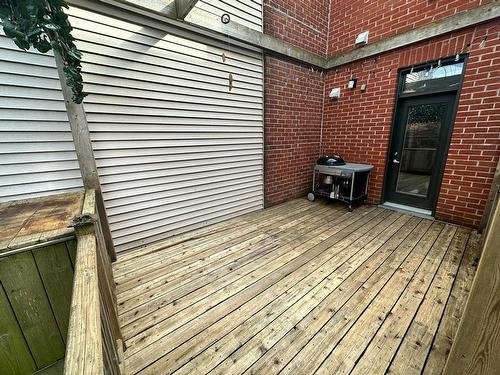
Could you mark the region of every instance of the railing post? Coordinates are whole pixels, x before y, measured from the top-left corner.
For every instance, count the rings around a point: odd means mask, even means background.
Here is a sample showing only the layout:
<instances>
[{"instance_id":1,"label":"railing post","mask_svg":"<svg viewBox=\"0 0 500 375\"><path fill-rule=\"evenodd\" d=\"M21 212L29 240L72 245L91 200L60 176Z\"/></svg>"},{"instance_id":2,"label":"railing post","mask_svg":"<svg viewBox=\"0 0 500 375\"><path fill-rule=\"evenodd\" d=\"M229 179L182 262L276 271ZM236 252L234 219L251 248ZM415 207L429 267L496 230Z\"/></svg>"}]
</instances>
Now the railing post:
<instances>
[{"instance_id":1,"label":"railing post","mask_svg":"<svg viewBox=\"0 0 500 375\"><path fill-rule=\"evenodd\" d=\"M72 99L72 91L66 83L66 78L63 71L64 63L59 53L54 50L54 55L65 104L74 144L82 178L85 189L93 189L96 193L96 202L101 223L103 230L103 235L106 242L106 247L112 261L116 261L116 255L107 216L105 207L95 159L92 146L89 129L83 104L77 104Z\"/></svg>"}]
</instances>

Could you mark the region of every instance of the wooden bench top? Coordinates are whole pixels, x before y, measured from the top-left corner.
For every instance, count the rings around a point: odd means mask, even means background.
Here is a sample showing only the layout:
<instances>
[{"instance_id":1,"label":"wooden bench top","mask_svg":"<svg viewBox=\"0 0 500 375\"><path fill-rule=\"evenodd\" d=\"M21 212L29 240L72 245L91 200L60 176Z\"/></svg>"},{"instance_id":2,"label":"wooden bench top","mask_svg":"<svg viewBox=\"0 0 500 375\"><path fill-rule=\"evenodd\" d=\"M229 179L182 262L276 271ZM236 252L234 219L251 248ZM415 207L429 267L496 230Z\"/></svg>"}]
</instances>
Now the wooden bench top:
<instances>
[{"instance_id":1,"label":"wooden bench top","mask_svg":"<svg viewBox=\"0 0 500 375\"><path fill-rule=\"evenodd\" d=\"M0 255L8 251L34 245L41 243L68 236L73 234L73 229L68 227L70 220L81 211L84 195L83 191L74 193L68 193L0 203Z\"/></svg>"}]
</instances>

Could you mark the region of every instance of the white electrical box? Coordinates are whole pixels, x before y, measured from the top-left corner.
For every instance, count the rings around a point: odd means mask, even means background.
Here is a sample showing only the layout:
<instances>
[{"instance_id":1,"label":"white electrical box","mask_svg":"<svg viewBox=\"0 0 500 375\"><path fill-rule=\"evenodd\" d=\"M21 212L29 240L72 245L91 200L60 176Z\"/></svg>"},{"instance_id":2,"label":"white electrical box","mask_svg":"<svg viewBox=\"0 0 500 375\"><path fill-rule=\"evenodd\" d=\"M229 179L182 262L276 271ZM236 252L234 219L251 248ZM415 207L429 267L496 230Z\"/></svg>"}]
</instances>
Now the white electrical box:
<instances>
[{"instance_id":1,"label":"white electrical box","mask_svg":"<svg viewBox=\"0 0 500 375\"><path fill-rule=\"evenodd\" d=\"M368 39L369 31L366 31L361 33L356 37L355 44L357 46L359 46L364 45L368 43Z\"/></svg>"},{"instance_id":2,"label":"white electrical box","mask_svg":"<svg viewBox=\"0 0 500 375\"><path fill-rule=\"evenodd\" d=\"M330 93L329 96L329 97L333 99L337 99L340 98L340 87L336 88L333 88Z\"/></svg>"}]
</instances>

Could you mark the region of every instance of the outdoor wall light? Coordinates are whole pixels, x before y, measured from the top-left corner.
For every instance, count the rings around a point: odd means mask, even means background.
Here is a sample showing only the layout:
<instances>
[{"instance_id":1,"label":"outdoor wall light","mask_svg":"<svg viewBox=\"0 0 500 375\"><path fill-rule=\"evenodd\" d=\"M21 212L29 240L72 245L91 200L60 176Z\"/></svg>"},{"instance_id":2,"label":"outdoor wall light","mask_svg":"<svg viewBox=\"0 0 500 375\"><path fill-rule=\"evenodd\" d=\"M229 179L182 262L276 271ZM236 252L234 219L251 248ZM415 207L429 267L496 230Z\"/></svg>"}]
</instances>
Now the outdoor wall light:
<instances>
[{"instance_id":1,"label":"outdoor wall light","mask_svg":"<svg viewBox=\"0 0 500 375\"><path fill-rule=\"evenodd\" d=\"M333 88L330 93L329 96L329 97L333 99L337 99L340 98L340 94L341 90L340 88Z\"/></svg>"}]
</instances>

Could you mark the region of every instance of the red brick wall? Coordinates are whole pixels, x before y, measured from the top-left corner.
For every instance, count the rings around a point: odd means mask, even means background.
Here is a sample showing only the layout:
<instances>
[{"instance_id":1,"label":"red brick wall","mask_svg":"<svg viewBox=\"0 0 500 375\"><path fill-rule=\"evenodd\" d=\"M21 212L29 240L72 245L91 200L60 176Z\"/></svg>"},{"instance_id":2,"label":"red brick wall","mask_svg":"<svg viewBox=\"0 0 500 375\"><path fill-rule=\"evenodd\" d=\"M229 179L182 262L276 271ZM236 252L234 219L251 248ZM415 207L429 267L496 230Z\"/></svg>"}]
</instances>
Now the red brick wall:
<instances>
[{"instance_id":1,"label":"red brick wall","mask_svg":"<svg viewBox=\"0 0 500 375\"><path fill-rule=\"evenodd\" d=\"M386 53L374 58L359 61L328 72L325 78L325 98L332 87L342 87L342 96L337 102L326 99L324 110L324 148L327 153L341 153L348 161L372 163L375 167L369 193L371 202L378 203L381 198L384 172L396 93L397 71L401 68L462 52L470 52L462 90L437 208L436 217L444 220L475 227L479 225L500 153L500 102L498 98L500 90L500 29L496 22L489 23ZM351 75L358 79L358 87L352 91L345 88ZM362 83L367 83L367 90L363 94L359 88Z\"/></svg>"},{"instance_id":2,"label":"red brick wall","mask_svg":"<svg viewBox=\"0 0 500 375\"><path fill-rule=\"evenodd\" d=\"M378 0L374 1L358 0L332 0L331 8L328 46L329 54L345 52L354 48L355 37L362 31L369 31L369 42L371 43L396 34L455 14L473 8L489 3L493 0Z\"/></svg>"},{"instance_id":3,"label":"red brick wall","mask_svg":"<svg viewBox=\"0 0 500 375\"><path fill-rule=\"evenodd\" d=\"M327 46L329 11L330 0L264 0L264 29L267 34L272 35L290 43L314 53L324 56L326 53Z\"/></svg>"},{"instance_id":4,"label":"red brick wall","mask_svg":"<svg viewBox=\"0 0 500 375\"><path fill-rule=\"evenodd\" d=\"M313 167L319 151L324 86L322 74L308 68L268 56L265 60L265 198L266 206L279 203L292 198L305 195L310 189Z\"/></svg>"}]
</instances>

